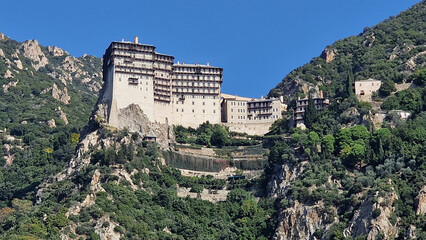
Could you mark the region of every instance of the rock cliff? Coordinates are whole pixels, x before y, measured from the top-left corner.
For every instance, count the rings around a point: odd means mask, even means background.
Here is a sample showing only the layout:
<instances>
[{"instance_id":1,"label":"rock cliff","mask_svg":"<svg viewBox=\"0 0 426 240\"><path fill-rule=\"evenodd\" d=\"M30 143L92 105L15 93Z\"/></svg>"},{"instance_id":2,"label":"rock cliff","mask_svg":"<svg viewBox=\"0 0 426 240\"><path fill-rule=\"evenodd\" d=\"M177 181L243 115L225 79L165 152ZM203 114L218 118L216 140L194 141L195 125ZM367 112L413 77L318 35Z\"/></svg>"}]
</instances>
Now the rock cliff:
<instances>
[{"instance_id":1,"label":"rock cliff","mask_svg":"<svg viewBox=\"0 0 426 240\"><path fill-rule=\"evenodd\" d=\"M353 218L348 228L344 229L344 237L350 237L367 236L366 240L376 240L380 235L384 239L394 239L397 235L399 231L397 225L390 222L390 219L395 210L393 206L394 201L399 198L395 192L386 193L388 192L376 192L373 196L363 201L358 210L356 210Z\"/></svg>"}]
</instances>

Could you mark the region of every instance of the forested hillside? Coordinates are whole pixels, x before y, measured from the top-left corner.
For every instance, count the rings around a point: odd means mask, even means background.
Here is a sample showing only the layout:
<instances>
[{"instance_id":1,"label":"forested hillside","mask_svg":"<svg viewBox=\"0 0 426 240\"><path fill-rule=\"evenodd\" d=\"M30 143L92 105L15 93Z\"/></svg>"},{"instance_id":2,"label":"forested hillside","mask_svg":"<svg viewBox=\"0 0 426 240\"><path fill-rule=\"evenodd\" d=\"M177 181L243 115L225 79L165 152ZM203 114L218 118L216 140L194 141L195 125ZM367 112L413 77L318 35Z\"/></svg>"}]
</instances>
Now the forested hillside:
<instances>
[{"instance_id":1,"label":"forested hillside","mask_svg":"<svg viewBox=\"0 0 426 240\"><path fill-rule=\"evenodd\" d=\"M101 59L91 56L85 56L78 58L73 57L63 50L57 47L46 47L39 45L36 40L31 40L21 43L0 34L0 96L0 133L4 156L0 160L0 207L8 206L13 198L27 199L32 200L38 185L45 179L63 169L73 155L79 138L80 131L86 124L96 102L98 92L101 86Z\"/></svg>"},{"instance_id":2,"label":"forested hillside","mask_svg":"<svg viewBox=\"0 0 426 240\"><path fill-rule=\"evenodd\" d=\"M346 84L349 73L353 74L355 81L370 78L398 83L412 80L411 75L415 72L425 71L424 68L426 60L426 36L425 32L426 26L426 5L423 1L395 17L391 17L373 27L366 27L362 33L357 36L353 36L337 41L331 45L326 47L321 56L313 58L311 62L290 72L275 88L270 91L269 96L277 96L283 93L289 101L304 87L318 85L320 89L324 91L325 97L333 98L338 97L345 98Z\"/></svg>"},{"instance_id":3,"label":"forested hillside","mask_svg":"<svg viewBox=\"0 0 426 240\"><path fill-rule=\"evenodd\" d=\"M321 56L314 59L309 63L291 72L270 92L270 96L286 94L290 109L286 114L287 119L277 121L271 129L270 137L283 134L288 137L286 141L276 140L269 156L269 166L266 171L271 180L268 184L270 196L277 197L279 212L279 222L275 236L278 239L426 239L425 199L426 185L426 92L425 88L426 74L426 2L423 1L412 8L373 27L364 29L362 34L340 40L325 49ZM305 111L306 130L295 128L289 120L297 97L303 97L321 89L330 100L329 108L317 112L315 107ZM354 80L361 80L370 78L382 81L382 85L371 101L359 101L355 95L353 86ZM410 116L405 120L395 113L405 110ZM399 89L394 86L401 83L409 88ZM379 114L386 117L378 119Z\"/></svg>"}]
</instances>

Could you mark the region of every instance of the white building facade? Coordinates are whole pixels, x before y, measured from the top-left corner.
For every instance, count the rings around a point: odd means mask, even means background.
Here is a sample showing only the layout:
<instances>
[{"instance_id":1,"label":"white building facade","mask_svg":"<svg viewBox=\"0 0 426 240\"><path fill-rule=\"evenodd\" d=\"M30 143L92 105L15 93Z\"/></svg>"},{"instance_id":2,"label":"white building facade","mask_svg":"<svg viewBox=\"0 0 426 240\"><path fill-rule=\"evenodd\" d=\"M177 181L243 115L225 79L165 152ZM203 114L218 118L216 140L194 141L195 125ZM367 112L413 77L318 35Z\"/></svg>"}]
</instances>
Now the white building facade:
<instances>
[{"instance_id":1,"label":"white building facade","mask_svg":"<svg viewBox=\"0 0 426 240\"><path fill-rule=\"evenodd\" d=\"M119 110L125 108L131 104L137 104L152 122L166 123L170 125L178 125L195 127L204 122L221 123L220 104L220 97L223 69L207 65L193 64L175 64L173 56L157 53L154 46L139 43L136 36L133 42L112 42L104 54L103 71L105 84L104 99L108 104L108 124L112 126L118 126L118 118Z\"/></svg>"}]
</instances>

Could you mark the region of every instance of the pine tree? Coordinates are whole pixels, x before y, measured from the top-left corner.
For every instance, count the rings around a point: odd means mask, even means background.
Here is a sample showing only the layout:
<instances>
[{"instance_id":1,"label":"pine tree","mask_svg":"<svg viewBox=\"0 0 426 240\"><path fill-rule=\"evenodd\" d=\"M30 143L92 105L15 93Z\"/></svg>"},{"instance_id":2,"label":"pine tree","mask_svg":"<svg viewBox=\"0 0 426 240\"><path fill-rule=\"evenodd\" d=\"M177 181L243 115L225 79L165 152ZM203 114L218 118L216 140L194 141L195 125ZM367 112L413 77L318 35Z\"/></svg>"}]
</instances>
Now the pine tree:
<instances>
[{"instance_id":1,"label":"pine tree","mask_svg":"<svg viewBox=\"0 0 426 240\"><path fill-rule=\"evenodd\" d=\"M308 99L308 104L305 110L304 115L304 123L307 128L311 128L313 124L314 123L316 122L318 117L318 113L316 107L315 108L315 103L310 93Z\"/></svg>"}]
</instances>

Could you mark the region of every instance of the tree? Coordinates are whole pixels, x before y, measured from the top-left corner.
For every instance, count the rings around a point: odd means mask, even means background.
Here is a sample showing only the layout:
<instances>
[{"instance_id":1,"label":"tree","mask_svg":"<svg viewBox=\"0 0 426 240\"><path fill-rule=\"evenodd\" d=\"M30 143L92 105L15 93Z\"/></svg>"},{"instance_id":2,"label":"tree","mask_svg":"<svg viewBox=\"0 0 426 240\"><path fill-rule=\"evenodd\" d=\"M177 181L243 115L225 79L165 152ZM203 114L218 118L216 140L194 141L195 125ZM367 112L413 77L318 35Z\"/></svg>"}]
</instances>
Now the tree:
<instances>
[{"instance_id":1,"label":"tree","mask_svg":"<svg viewBox=\"0 0 426 240\"><path fill-rule=\"evenodd\" d=\"M362 162L363 159L365 155L365 148L363 145L356 143L354 145L349 147L345 148L342 152L345 158L345 162L348 167L353 167L357 165L355 164Z\"/></svg>"},{"instance_id":2,"label":"tree","mask_svg":"<svg viewBox=\"0 0 426 240\"><path fill-rule=\"evenodd\" d=\"M318 113L316 108L315 103L310 93L308 99L308 104L305 110L303 119L304 121L305 126L308 128L312 128L312 125L317 121L318 117Z\"/></svg>"},{"instance_id":3,"label":"tree","mask_svg":"<svg viewBox=\"0 0 426 240\"><path fill-rule=\"evenodd\" d=\"M229 141L228 132L221 126L217 124L215 125L214 125L212 134L211 139L210 141L212 145L219 147L225 146L225 145L229 143Z\"/></svg>"},{"instance_id":4,"label":"tree","mask_svg":"<svg viewBox=\"0 0 426 240\"><path fill-rule=\"evenodd\" d=\"M312 131L310 133L309 131L308 138L308 142L307 142L310 147L315 151L313 152L317 152L318 151L318 147L321 141L320 138L316 132Z\"/></svg>"},{"instance_id":5,"label":"tree","mask_svg":"<svg viewBox=\"0 0 426 240\"><path fill-rule=\"evenodd\" d=\"M335 138L331 135L327 135L323 137L322 142L323 147L325 154L332 154L334 151Z\"/></svg>"},{"instance_id":6,"label":"tree","mask_svg":"<svg viewBox=\"0 0 426 240\"><path fill-rule=\"evenodd\" d=\"M396 91L395 85L393 81L389 79L388 79L384 81L383 81L379 89L379 92L381 96L389 96L392 92Z\"/></svg>"},{"instance_id":7,"label":"tree","mask_svg":"<svg viewBox=\"0 0 426 240\"><path fill-rule=\"evenodd\" d=\"M424 85L426 82L426 67L421 69L416 70L414 74L411 77L415 84L420 85Z\"/></svg>"},{"instance_id":8,"label":"tree","mask_svg":"<svg viewBox=\"0 0 426 240\"><path fill-rule=\"evenodd\" d=\"M354 91L353 87L354 83L354 77L352 71L353 70L349 70L348 69L347 74L346 89L347 95L349 98L354 96Z\"/></svg>"}]
</instances>

